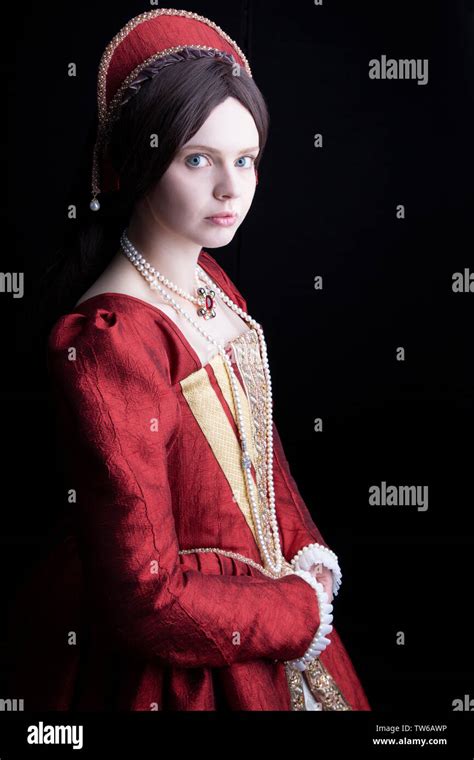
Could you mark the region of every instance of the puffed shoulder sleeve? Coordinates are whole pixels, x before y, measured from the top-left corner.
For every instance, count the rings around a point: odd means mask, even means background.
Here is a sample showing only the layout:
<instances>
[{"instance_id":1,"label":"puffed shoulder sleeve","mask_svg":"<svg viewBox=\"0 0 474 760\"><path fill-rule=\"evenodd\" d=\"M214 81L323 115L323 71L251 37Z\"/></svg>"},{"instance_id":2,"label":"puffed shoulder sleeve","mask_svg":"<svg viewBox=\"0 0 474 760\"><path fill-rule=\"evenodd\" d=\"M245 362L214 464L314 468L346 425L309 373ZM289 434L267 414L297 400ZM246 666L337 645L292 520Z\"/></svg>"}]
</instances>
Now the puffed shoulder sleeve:
<instances>
[{"instance_id":1,"label":"puffed shoulder sleeve","mask_svg":"<svg viewBox=\"0 0 474 760\"><path fill-rule=\"evenodd\" d=\"M143 350L139 331L131 320L125 326L115 311L100 309L91 314L75 313L62 317L50 334L48 345L48 364L53 393L58 405L60 432L65 451L70 489L76 493L76 522L86 585L96 617L120 647L149 659L155 658L180 667L221 666L262 658L285 661L304 655L320 622L318 602L311 586L295 573L274 580L266 576L206 575L196 569L185 569L180 563L168 472L168 452L179 443L179 402L169 382L169 348L159 336Z\"/></svg>"}]
</instances>

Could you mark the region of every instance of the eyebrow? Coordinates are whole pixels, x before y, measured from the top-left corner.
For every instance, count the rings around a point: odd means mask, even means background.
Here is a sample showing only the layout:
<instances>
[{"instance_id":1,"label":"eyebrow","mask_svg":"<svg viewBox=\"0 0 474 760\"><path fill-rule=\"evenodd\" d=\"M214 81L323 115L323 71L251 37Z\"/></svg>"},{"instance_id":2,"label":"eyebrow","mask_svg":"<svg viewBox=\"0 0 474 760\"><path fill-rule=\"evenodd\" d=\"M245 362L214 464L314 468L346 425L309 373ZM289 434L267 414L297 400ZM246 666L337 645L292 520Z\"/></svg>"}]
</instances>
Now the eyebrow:
<instances>
[{"instance_id":1,"label":"eyebrow","mask_svg":"<svg viewBox=\"0 0 474 760\"><path fill-rule=\"evenodd\" d=\"M186 145L181 149L182 151L192 149L198 149L205 150L211 153L217 154L221 155L220 151L219 151L209 146L199 145ZM242 149L239 153L244 153L252 151L259 151L259 146L254 147Z\"/></svg>"}]
</instances>

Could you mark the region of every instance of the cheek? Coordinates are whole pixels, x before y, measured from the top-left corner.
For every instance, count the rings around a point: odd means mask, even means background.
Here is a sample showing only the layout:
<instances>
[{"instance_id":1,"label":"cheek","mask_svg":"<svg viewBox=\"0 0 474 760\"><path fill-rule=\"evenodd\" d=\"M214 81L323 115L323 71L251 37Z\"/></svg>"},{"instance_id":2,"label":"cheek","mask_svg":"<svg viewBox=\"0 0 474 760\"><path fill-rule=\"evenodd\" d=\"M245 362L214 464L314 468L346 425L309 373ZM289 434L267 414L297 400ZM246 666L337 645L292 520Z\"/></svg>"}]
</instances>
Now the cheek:
<instances>
[{"instance_id":1,"label":"cheek","mask_svg":"<svg viewBox=\"0 0 474 760\"><path fill-rule=\"evenodd\" d=\"M175 210L180 208L189 212L194 207L199 206L199 194L197 191L197 184L195 180L187 174L182 171L176 171L168 176L164 175L163 193L167 207Z\"/></svg>"},{"instance_id":2,"label":"cheek","mask_svg":"<svg viewBox=\"0 0 474 760\"><path fill-rule=\"evenodd\" d=\"M205 214L204 212L202 200L194 188L180 184L173 184L168 190L161 195L159 202L159 215L163 223L169 228L183 232L192 230Z\"/></svg>"},{"instance_id":3,"label":"cheek","mask_svg":"<svg viewBox=\"0 0 474 760\"><path fill-rule=\"evenodd\" d=\"M161 180L153 196L153 201L155 209L163 216L167 218L173 218L180 215L180 210L186 208L187 202L185 197L186 193L182 183L176 181L174 177L165 174Z\"/></svg>"}]
</instances>

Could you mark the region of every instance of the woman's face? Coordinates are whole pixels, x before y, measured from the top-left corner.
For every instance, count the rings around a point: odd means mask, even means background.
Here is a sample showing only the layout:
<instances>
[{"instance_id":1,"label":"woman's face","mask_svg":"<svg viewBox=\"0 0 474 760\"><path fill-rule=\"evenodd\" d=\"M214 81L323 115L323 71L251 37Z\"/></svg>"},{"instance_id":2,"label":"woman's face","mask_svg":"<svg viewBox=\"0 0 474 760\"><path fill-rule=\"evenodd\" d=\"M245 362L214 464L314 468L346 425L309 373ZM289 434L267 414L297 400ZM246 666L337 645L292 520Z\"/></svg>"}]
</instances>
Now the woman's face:
<instances>
[{"instance_id":1,"label":"woman's face","mask_svg":"<svg viewBox=\"0 0 474 760\"><path fill-rule=\"evenodd\" d=\"M163 231L208 248L224 246L231 241L250 208L255 193L256 183L254 163L259 151L259 135L254 121L249 111L236 98L230 97L215 107L201 127L176 155L165 173L148 196L148 202L156 222ZM237 218L229 225L225 226L212 221L208 218L226 212L234 212Z\"/></svg>"}]
</instances>

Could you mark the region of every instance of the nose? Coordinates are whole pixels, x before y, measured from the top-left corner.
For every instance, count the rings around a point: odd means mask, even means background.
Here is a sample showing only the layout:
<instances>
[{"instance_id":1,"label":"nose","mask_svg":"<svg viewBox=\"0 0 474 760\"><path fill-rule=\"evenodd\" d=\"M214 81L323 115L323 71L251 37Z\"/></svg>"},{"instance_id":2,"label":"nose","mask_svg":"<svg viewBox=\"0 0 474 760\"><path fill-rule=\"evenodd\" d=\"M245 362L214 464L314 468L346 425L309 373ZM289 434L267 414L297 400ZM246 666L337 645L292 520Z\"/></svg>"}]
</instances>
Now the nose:
<instances>
[{"instance_id":1,"label":"nose","mask_svg":"<svg viewBox=\"0 0 474 760\"><path fill-rule=\"evenodd\" d=\"M237 198L240 194L240 179L238 173L239 170L233 166L229 167L223 165L219 170L214 189L214 196L216 199L229 198Z\"/></svg>"}]
</instances>

